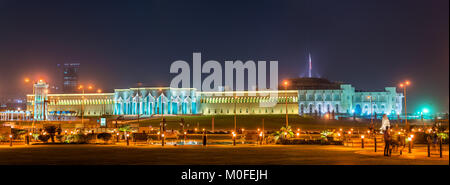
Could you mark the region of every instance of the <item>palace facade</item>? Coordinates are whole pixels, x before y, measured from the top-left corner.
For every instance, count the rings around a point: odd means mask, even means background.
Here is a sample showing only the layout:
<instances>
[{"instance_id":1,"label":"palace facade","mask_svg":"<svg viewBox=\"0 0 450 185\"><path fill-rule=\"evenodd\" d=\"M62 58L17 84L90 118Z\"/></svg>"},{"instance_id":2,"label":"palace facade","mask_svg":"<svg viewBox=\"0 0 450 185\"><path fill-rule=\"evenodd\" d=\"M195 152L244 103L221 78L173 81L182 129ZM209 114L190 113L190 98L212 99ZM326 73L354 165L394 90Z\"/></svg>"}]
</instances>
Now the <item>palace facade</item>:
<instances>
[{"instance_id":1,"label":"palace facade","mask_svg":"<svg viewBox=\"0 0 450 185\"><path fill-rule=\"evenodd\" d=\"M301 80L297 80L295 84L287 90L267 91L237 91L203 92L193 88L148 87L123 89L116 89L111 93L48 94L48 86L43 82L39 82L34 85L35 93L27 95L27 111L33 114L34 120L44 120L63 115L70 116L133 115L148 116L165 114L166 115L218 115L235 114L287 114L296 114L303 115L308 114L323 115L327 113L332 113L337 116L368 115L372 113L381 114L399 114L402 110L402 104L403 94L397 92L396 87L386 87L380 91L359 91L349 84L322 84L329 81L318 80L317 88L315 88L310 79L305 79L307 86L302 86ZM271 106L261 106L267 104Z\"/></svg>"}]
</instances>

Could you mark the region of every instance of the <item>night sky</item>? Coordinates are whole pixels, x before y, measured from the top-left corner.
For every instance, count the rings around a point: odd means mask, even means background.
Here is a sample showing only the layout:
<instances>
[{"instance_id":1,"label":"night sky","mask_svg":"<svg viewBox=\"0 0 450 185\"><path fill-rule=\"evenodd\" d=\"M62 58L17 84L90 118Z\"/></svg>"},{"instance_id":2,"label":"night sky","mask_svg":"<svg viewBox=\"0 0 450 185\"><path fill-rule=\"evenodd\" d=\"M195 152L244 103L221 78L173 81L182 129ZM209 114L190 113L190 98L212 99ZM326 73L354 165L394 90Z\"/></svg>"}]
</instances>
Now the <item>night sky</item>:
<instances>
[{"instance_id":1,"label":"night sky","mask_svg":"<svg viewBox=\"0 0 450 185\"><path fill-rule=\"evenodd\" d=\"M416 111L423 106L430 106L433 111L448 112L449 106L449 0L361 0L247 1L243 0L233 1L185 1L96 1L0 0L0 96L6 97L20 95L31 91L31 86L22 82L25 77L33 79L43 78L51 83L56 83L56 64L78 59L81 64L81 82L94 84L105 91L111 91L115 88L130 88L140 81L147 86L168 86L173 76L169 72L169 65L176 60L192 61L192 52L202 52L202 61L216 60L224 64L224 60L279 60L279 79L307 75L307 49L312 53L313 75L353 84L359 90L381 90L386 86L397 86L402 80L410 80L412 84L408 90L408 110Z\"/></svg>"}]
</instances>

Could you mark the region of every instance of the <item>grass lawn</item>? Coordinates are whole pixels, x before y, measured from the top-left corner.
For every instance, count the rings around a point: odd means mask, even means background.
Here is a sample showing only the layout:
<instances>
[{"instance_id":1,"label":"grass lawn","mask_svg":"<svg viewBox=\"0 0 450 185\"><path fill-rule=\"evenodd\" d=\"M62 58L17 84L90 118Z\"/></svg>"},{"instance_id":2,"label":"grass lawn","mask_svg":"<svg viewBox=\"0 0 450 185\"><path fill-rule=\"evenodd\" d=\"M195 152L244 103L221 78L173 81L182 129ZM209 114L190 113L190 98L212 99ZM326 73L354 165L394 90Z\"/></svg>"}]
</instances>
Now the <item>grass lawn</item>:
<instances>
[{"instance_id":1,"label":"grass lawn","mask_svg":"<svg viewBox=\"0 0 450 185\"><path fill-rule=\"evenodd\" d=\"M234 128L234 115L217 115L213 116L209 115L204 115L200 116L169 116L165 117L167 121L168 129L180 129L180 122L181 118L184 118L187 127L188 123L190 129L195 128L198 124L199 129L204 128L210 130L212 126L212 119L214 116L214 126L215 130L229 130ZM314 129L337 128L367 128L369 123L367 122L346 121L338 120L329 120L315 119L308 117L303 117L293 114L289 116L289 125L294 129L298 128L303 129ZM237 128L244 128L248 130L255 130L258 128L262 128L262 121L264 118L264 128L267 130L278 129L285 125L285 115L237 115ZM159 117L148 119L139 120L139 126L147 126L158 127L162 118ZM132 123L137 123L137 121L133 121Z\"/></svg>"}]
</instances>

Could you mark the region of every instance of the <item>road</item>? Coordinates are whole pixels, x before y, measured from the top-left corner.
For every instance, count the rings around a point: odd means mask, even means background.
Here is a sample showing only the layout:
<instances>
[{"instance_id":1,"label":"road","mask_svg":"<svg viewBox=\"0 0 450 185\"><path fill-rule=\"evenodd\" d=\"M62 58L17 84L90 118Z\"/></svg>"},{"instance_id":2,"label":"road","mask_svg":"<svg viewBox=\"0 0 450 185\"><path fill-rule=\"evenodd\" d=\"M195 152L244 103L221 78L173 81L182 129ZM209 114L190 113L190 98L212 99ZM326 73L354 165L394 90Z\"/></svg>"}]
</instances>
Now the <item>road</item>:
<instances>
[{"instance_id":1,"label":"road","mask_svg":"<svg viewBox=\"0 0 450 185\"><path fill-rule=\"evenodd\" d=\"M199 164L204 165L252 165L265 164L270 165L274 164L289 165L408 165L449 165L448 148L444 153L444 157L440 158L435 151L430 159L426 157L426 153L423 147L418 146L413 149L413 154L409 154L405 152L401 156L397 153L393 153L393 157L384 157L381 147L377 153L373 153L373 148L362 149L358 147L331 146L313 145L291 145L287 146L279 145L267 145L263 146L247 145L239 145L235 147L227 145L220 145L203 147L198 145L184 146L173 146L167 145L163 147L156 145L128 146L120 145L36 145L28 146L22 145L10 147L7 145L0 145L0 165L153 165L178 164L183 165L190 164L195 165Z\"/></svg>"}]
</instances>

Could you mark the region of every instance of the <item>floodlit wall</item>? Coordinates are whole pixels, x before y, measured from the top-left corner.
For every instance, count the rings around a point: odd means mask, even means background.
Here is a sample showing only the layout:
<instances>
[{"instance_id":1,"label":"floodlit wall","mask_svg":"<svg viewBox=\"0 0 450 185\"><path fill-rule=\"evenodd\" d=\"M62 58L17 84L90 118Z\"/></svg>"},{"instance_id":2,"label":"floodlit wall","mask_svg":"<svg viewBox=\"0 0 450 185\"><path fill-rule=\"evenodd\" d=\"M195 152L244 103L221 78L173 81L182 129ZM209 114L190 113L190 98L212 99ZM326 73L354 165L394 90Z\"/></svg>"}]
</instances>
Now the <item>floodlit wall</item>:
<instances>
[{"instance_id":1,"label":"floodlit wall","mask_svg":"<svg viewBox=\"0 0 450 185\"><path fill-rule=\"evenodd\" d=\"M277 97L271 97L267 95L262 96L256 91L244 91L241 96L236 96L233 91L223 92L202 92L200 101L201 105L201 112L206 115L216 115L214 114L223 115L228 115L226 114L234 115L236 109L236 114L286 114L286 99L287 101L287 108L288 114L298 114L298 91L292 90L286 91L277 91ZM265 102L274 102L275 106L269 107L264 107L260 104Z\"/></svg>"},{"instance_id":2,"label":"floodlit wall","mask_svg":"<svg viewBox=\"0 0 450 185\"><path fill-rule=\"evenodd\" d=\"M83 111L85 116L98 116L106 114L107 115L113 115L113 93L87 93L85 94L47 94L48 99L46 105L48 111L48 115L53 116L81 116ZM35 102L31 100L34 99L34 95L27 95L27 110L32 109L34 103Z\"/></svg>"},{"instance_id":3,"label":"floodlit wall","mask_svg":"<svg viewBox=\"0 0 450 185\"><path fill-rule=\"evenodd\" d=\"M120 89L116 89L114 95L114 115L142 115L165 114L198 114L198 106L199 98L194 88L164 88L142 88Z\"/></svg>"},{"instance_id":4,"label":"floodlit wall","mask_svg":"<svg viewBox=\"0 0 450 185\"><path fill-rule=\"evenodd\" d=\"M248 91L198 92L193 88L169 88L165 87L149 88L116 89L114 93L65 94L51 94L45 95L45 101L39 99L38 106L36 106L36 101L35 95L27 95L27 111L40 113L37 118L43 117L46 108L48 115L81 116L82 112L87 116L112 115L150 115L159 114L182 115L194 114L215 115L233 115L234 113L242 115L261 114L286 114L286 99L288 114L312 114L323 115L327 113L332 113L344 115L357 115L384 114L392 115L401 113L402 107L403 93L397 93L395 87L386 87L384 91L374 92L363 92L355 91L355 88L348 84L342 84L341 89L325 90L278 90L275 97L258 94L263 91ZM275 106L267 107L260 106L265 102L273 102ZM372 108L369 100L372 96Z\"/></svg>"}]
</instances>

